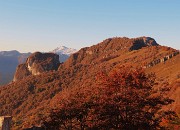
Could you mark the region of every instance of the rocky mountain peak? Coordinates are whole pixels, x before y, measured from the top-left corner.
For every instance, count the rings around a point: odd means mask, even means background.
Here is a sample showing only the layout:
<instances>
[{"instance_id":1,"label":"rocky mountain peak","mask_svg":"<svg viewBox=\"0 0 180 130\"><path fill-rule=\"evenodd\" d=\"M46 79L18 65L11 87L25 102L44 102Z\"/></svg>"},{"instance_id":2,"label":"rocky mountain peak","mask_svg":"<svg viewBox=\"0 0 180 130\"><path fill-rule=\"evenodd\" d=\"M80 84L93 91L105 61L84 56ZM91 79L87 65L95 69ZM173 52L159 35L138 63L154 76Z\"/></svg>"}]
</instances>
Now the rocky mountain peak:
<instances>
[{"instance_id":1,"label":"rocky mountain peak","mask_svg":"<svg viewBox=\"0 0 180 130\"><path fill-rule=\"evenodd\" d=\"M5 86L0 90L1 91L0 95L1 105L0 112L3 114L13 113L13 117L19 120L22 120L22 123L18 125L19 129L20 129L27 125L29 127L35 123L33 122L37 122L37 126L49 108L46 104L52 103L56 106L56 102L53 102L54 97L58 96L64 89L72 91L75 90L73 87L79 90L87 86L87 87L91 89L91 87L97 85L95 81L98 73L101 72L105 72L109 73L111 70L116 69L123 65L124 66L143 67L147 73L157 73L157 83L156 87L159 89L167 87L168 88L164 90L170 90L170 93L167 93L167 97L172 97L175 101L169 108L173 110L179 110L179 94L180 90L179 88L180 82L178 82L180 78L179 68L180 60L180 55L175 49L155 44L153 39L147 37L133 38L120 38L116 37L114 38L110 38L90 47L83 48L70 56L67 61L60 65L58 71L51 72L51 71L42 73L38 76L32 76L33 74L35 75L40 71L35 68L44 68L44 66L47 66L54 65L50 59L56 59L55 66L58 64L58 59L55 55L49 54L46 56L42 53L35 53L31 55L25 63L18 66L14 80L14 81L19 80L18 81ZM42 118L36 118L41 114ZM167 80L170 84L166 83ZM23 78L27 76L27 78ZM30 117L32 114L32 118Z\"/></svg>"},{"instance_id":2,"label":"rocky mountain peak","mask_svg":"<svg viewBox=\"0 0 180 130\"><path fill-rule=\"evenodd\" d=\"M76 51L77 53L77 50L72 48L70 48L63 46L59 46L61 47L58 47L52 51L50 52L52 53L60 55L59 56L60 63L61 62L63 62L67 60L71 54L75 53Z\"/></svg>"},{"instance_id":3,"label":"rocky mountain peak","mask_svg":"<svg viewBox=\"0 0 180 130\"><path fill-rule=\"evenodd\" d=\"M130 46L130 50L137 50L142 48L143 47L154 46L158 46L159 45L153 38L149 37L148 37L142 36L144 37L133 38L133 42L134 41L131 47Z\"/></svg>"},{"instance_id":4,"label":"rocky mountain peak","mask_svg":"<svg viewBox=\"0 0 180 130\"><path fill-rule=\"evenodd\" d=\"M72 48L70 48L63 46L59 46L61 47L58 47L51 52L58 54L63 54L70 55L76 52L77 52L77 50Z\"/></svg>"},{"instance_id":5,"label":"rocky mountain peak","mask_svg":"<svg viewBox=\"0 0 180 130\"><path fill-rule=\"evenodd\" d=\"M148 46L157 46L159 44L155 41L156 40L150 37L148 37L142 36L144 37L140 37L139 39L143 39L144 43ZM137 37L137 39L138 39L138 38Z\"/></svg>"},{"instance_id":6,"label":"rocky mountain peak","mask_svg":"<svg viewBox=\"0 0 180 130\"><path fill-rule=\"evenodd\" d=\"M65 64L65 66L71 66L77 63L86 64L98 63L110 59L118 57L122 55L131 51L138 50L139 50L144 47L158 46L158 44L153 38L149 37L128 38L126 38L128 37L112 37L114 38L109 38L104 40L96 45L93 46L80 49L79 51L75 53L70 56Z\"/></svg>"},{"instance_id":7,"label":"rocky mountain peak","mask_svg":"<svg viewBox=\"0 0 180 130\"><path fill-rule=\"evenodd\" d=\"M38 75L44 72L46 72L52 70L57 70L59 66L60 62L59 61L59 56L55 54L51 53L46 53L36 52L34 53L28 57L25 64L21 64L17 67L16 72L14 78L13 82L14 81L16 81L21 79L29 75Z\"/></svg>"}]
</instances>

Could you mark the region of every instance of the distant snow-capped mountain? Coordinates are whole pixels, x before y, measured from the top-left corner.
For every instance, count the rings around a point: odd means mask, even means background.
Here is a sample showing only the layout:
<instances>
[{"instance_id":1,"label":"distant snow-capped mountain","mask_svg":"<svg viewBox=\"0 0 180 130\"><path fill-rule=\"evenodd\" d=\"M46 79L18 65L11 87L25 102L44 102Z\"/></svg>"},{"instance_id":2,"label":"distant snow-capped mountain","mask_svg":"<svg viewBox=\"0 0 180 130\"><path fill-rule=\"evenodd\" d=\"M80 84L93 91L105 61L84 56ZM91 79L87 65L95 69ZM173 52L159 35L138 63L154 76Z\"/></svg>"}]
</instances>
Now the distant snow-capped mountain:
<instances>
[{"instance_id":1,"label":"distant snow-capped mountain","mask_svg":"<svg viewBox=\"0 0 180 130\"><path fill-rule=\"evenodd\" d=\"M61 63L62 62L66 61L69 56L74 53L78 51L77 50L72 48L70 48L63 46L59 46L61 47L58 47L52 51L50 52L52 52L59 55L59 59Z\"/></svg>"},{"instance_id":2,"label":"distant snow-capped mountain","mask_svg":"<svg viewBox=\"0 0 180 130\"><path fill-rule=\"evenodd\" d=\"M16 67L20 64L24 63L26 60L31 54L30 52L28 53L21 53L16 50L11 50L13 51L0 51L0 86L8 83L12 81L14 74L16 70ZM51 52L59 55L59 59L61 63L67 60L71 54L72 54L78 51L75 49L70 48L63 46L59 46L61 47L58 47L52 51L49 52Z\"/></svg>"},{"instance_id":3,"label":"distant snow-capped mountain","mask_svg":"<svg viewBox=\"0 0 180 130\"><path fill-rule=\"evenodd\" d=\"M60 54L70 55L76 52L77 52L77 50L72 48L70 48L63 46L59 46L61 47L58 47L52 51L53 53Z\"/></svg>"}]
</instances>

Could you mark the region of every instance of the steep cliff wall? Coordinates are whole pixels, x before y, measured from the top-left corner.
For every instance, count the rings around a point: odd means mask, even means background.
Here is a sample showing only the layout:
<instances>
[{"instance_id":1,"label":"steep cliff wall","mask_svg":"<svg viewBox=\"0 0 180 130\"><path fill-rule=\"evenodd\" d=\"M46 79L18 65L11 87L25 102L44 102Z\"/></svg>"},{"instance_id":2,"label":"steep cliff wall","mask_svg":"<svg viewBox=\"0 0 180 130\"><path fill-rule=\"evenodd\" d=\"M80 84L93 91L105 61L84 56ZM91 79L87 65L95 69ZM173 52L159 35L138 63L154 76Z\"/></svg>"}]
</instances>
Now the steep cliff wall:
<instances>
[{"instance_id":1,"label":"steep cliff wall","mask_svg":"<svg viewBox=\"0 0 180 130\"><path fill-rule=\"evenodd\" d=\"M57 70L59 66L60 62L59 61L59 56L55 54L51 53L43 53L38 52L34 53L28 57L25 64L21 64L17 67L16 72L14 76L13 82L14 81L16 81L22 79L27 76L32 75L38 75L44 72L46 72L52 70Z\"/></svg>"}]
</instances>

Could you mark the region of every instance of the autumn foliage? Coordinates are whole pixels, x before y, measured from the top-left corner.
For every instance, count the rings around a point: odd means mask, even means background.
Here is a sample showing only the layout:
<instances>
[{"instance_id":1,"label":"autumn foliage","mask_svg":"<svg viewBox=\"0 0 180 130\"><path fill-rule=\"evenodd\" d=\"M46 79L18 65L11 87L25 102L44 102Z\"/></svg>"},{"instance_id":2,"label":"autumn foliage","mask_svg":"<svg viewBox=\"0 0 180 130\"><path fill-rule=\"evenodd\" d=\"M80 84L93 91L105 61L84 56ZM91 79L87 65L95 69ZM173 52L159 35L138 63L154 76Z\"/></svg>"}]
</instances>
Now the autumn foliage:
<instances>
[{"instance_id":1,"label":"autumn foliage","mask_svg":"<svg viewBox=\"0 0 180 130\"><path fill-rule=\"evenodd\" d=\"M159 124L163 121L173 117L175 113L171 111L161 111L162 106L170 104L174 101L166 97L162 96L162 93L154 89L155 81L155 75L151 74L147 75L142 68L138 68L134 69L131 67L124 67L124 66L110 72L109 74L103 72L97 75L97 85L90 87L88 86L69 89L62 91L59 95L54 98L53 107L50 111L48 116L44 122L44 126L49 129L57 130L61 129L74 130L78 129L82 130L87 129L94 129L92 130L101 129L120 129L124 130L151 129L158 129L164 127Z\"/></svg>"},{"instance_id":2,"label":"autumn foliage","mask_svg":"<svg viewBox=\"0 0 180 130\"><path fill-rule=\"evenodd\" d=\"M41 121L47 113L51 103L52 105L52 111L56 111L59 112L62 103L70 110L72 110L72 106L77 109L75 115L83 111L87 110L87 118L83 114L83 120L86 123L81 123L82 128L88 129L93 128L95 129L95 126L100 126L96 129L100 129L101 120L97 118L95 113L93 116L93 111L100 109L100 101L105 104L110 108L109 104L111 100L106 102L105 94L103 82L101 81L105 80L103 76L107 77L112 75L113 72L109 73L113 68L116 68L121 65L131 65L134 67L145 67L147 64L162 58L175 52L178 52L175 49L163 46L148 46L144 47L142 37L141 40L135 39L115 37L116 38L110 38L90 47L83 48L69 57L66 62L61 63L57 71L50 71L42 73L38 76L30 75L16 82L11 82L10 84L0 87L0 116L12 115L13 119L12 130L20 130L26 128L30 128L34 125L37 126L41 126ZM180 85L179 74L180 54L163 63L160 63L149 68L145 68L145 72L148 73L154 72L156 75L157 89L163 86L169 90L167 93L162 92L162 94L173 99L175 102L161 109L166 110L170 108L175 111L180 115L180 97L179 99ZM76 116L70 118L73 120L72 126L74 130L75 125L80 130L79 117L76 121ZM127 71L131 69L125 70L121 68L115 71L123 73L123 71ZM176 120L174 123L179 125L180 121ZM51 117L48 117L47 122L51 121ZM166 86L163 84L167 82L170 83ZM66 128L70 127L66 122ZM105 73L97 74L100 71ZM163 123L168 121L163 119ZM153 95L157 96L161 94L155 95L153 91ZM95 121L96 117L99 122ZM91 118L93 118L93 122L92 124ZM158 107L162 107L159 104ZM65 109L67 115L67 109ZM60 124L57 120L57 124ZM174 124L172 124L173 128Z\"/></svg>"}]
</instances>

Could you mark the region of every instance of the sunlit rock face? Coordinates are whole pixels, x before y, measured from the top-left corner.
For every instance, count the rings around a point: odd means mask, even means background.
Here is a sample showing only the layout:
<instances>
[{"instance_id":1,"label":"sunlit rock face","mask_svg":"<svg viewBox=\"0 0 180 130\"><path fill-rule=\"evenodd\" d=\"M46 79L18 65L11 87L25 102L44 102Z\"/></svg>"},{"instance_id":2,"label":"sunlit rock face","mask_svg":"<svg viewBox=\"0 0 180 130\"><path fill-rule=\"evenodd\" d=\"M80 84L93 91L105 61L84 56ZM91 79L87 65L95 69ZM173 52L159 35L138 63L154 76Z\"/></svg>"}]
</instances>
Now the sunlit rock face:
<instances>
[{"instance_id":1,"label":"sunlit rock face","mask_svg":"<svg viewBox=\"0 0 180 130\"><path fill-rule=\"evenodd\" d=\"M10 130L12 118L11 116L1 116L0 119L0 130Z\"/></svg>"},{"instance_id":2,"label":"sunlit rock face","mask_svg":"<svg viewBox=\"0 0 180 130\"><path fill-rule=\"evenodd\" d=\"M26 64L22 64L18 65L18 67L16 69L16 70L13 81L16 81L20 79L24 79L23 78L28 76L31 75L31 74L27 67L26 68Z\"/></svg>"},{"instance_id":3,"label":"sunlit rock face","mask_svg":"<svg viewBox=\"0 0 180 130\"><path fill-rule=\"evenodd\" d=\"M38 75L44 72L46 72L52 70L57 70L59 66L60 62L59 61L59 55L51 53L44 53L36 52L34 53L28 57L25 64L22 64L17 67L16 72L14 76L14 80L12 81L16 81L24 78L27 76L32 75Z\"/></svg>"}]
</instances>

